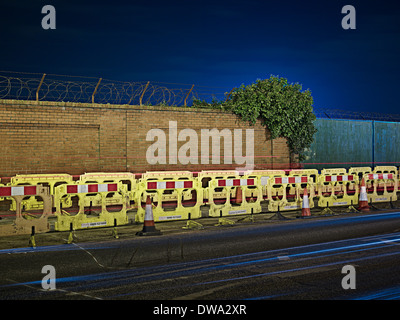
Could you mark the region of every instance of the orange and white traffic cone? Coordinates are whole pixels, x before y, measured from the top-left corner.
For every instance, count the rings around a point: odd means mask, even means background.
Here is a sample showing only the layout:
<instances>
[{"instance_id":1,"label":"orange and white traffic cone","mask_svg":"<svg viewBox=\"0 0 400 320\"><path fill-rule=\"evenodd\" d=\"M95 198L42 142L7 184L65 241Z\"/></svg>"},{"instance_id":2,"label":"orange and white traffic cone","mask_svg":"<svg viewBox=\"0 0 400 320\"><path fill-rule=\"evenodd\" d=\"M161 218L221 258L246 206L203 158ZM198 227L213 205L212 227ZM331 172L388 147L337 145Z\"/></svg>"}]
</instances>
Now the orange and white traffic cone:
<instances>
[{"instance_id":1,"label":"orange and white traffic cone","mask_svg":"<svg viewBox=\"0 0 400 320\"><path fill-rule=\"evenodd\" d=\"M155 228L155 225L153 215L152 205L151 201L150 196L147 196L146 203L145 211L144 224L142 231L136 233L136 235L142 236L161 235L161 232Z\"/></svg>"},{"instance_id":2,"label":"orange and white traffic cone","mask_svg":"<svg viewBox=\"0 0 400 320\"><path fill-rule=\"evenodd\" d=\"M236 191L235 204L241 204L243 200L242 197L243 197L242 195L242 191L241 187L236 187Z\"/></svg>"},{"instance_id":3,"label":"orange and white traffic cone","mask_svg":"<svg viewBox=\"0 0 400 320\"><path fill-rule=\"evenodd\" d=\"M306 187L304 190L302 206L302 217L307 217L311 216L310 208L309 203L309 201L307 189Z\"/></svg>"},{"instance_id":4,"label":"orange and white traffic cone","mask_svg":"<svg viewBox=\"0 0 400 320\"><path fill-rule=\"evenodd\" d=\"M368 212L370 209L369 205L368 204L368 198L366 190L366 185L363 177L362 180L360 190L359 202L359 206L357 209L360 211Z\"/></svg>"}]
</instances>

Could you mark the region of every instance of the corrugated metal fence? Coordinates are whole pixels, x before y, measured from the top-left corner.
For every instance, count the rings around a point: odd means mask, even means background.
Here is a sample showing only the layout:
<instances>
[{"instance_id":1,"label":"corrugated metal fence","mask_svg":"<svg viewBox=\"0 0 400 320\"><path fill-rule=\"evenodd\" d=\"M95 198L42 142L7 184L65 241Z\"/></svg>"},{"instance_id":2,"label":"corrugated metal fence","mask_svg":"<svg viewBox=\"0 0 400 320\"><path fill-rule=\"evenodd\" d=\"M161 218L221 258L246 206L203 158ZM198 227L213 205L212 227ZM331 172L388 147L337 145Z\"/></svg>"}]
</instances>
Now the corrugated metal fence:
<instances>
[{"instance_id":1,"label":"corrugated metal fence","mask_svg":"<svg viewBox=\"0 0 400 320\"><path fill-rule=\"evenodd\" d=\"M314 137L314 141L307 153L307 159L303 161L304 168L315 168L320 170L326 168L347 168L361 166L390 165L398 166L400 163L400 122L395 122L368 120L321 119L317 119L315 125L318 130Z\"/></svg>"}]
</instances>

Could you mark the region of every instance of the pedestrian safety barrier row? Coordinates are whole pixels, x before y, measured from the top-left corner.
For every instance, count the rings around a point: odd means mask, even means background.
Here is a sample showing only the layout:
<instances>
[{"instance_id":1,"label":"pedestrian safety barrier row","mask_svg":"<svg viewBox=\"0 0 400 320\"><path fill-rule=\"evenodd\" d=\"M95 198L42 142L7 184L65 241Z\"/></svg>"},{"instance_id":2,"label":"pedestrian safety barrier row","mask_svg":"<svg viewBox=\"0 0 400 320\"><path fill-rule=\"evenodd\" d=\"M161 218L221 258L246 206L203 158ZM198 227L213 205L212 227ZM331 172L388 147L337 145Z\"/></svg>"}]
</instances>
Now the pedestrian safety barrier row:
<instances>
[{"instance_id":1,"label":"pedestrian safety barrier row","mask_svg":"<svg viewBox=\"0 0 400 320\"><path fill-rule=\"evenodd\" d=\"M10 178L8 184L0 184L0 211L16 218L13 225L0 226L0 234L29 232L29 227L36 226L36 230L50 230L61 231L113 226L127 224L131 221L140 223L144 221L146 200L149 195L153 206L154 221L191 220L206 217L231 217L241 215L249 215L265 212L280 212L298 210L302 208L303 196L306 188L310 208L353 207L358 205L361 181L365 183L369 203L396 202L399 189L399 169L394 166L378 166L374 168L366 167L327 169L320 171L313 169L234 171L202 171L196 174L188 171L179 171L147 172L136 178L135 174L127 172L117 173L86 173L77 177L66 174L45 174L17 175ZM49 225L48 218L54 218L54 224Z\"/></svg>"}]
</instances>

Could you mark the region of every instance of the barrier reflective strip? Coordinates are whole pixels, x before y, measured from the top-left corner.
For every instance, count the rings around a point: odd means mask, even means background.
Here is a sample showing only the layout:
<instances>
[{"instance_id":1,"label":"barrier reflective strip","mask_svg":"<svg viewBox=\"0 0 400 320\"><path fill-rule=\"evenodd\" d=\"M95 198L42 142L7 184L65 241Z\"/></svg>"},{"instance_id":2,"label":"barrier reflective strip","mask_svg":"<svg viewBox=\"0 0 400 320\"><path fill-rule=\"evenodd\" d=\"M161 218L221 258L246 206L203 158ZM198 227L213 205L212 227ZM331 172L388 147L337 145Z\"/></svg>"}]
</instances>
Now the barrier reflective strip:
<instances>
[{"instance_id":1,"label":"barrier reflective strip","mask_svg":"<svg viewBox=\"0 0 400 320\"><path fill-rule=\"evenodd\" d=\"M295 177L275 177L275 184L286 184L291 183L289 184L302 183L307 183L308 181L308 177L301 177L297 176Z\"/></svg>"},{"instance_id":2,"label":"barrier reflective strip","mask_svg":"<svg viewBox=\"0 0 400 320\"><path fill-rule=\"evenodd\" d=\"M393 179L393 174L369 174L368 177L370 180L377 179Z\"/></svg>"},{"instance_id":3,"label":"barrier reflective strip","mask_svg":"<svg viewBox=\"0 0 400 320\"><path fill-rule=\"evenodd\" d=\"M251 186L255 185L254 179L230 179L224 180L220 179L222 180L218 180L218 185L219 187L230 186Z\"/></svg>"},{"instance_id":4,"label":"barrier reflective strip","mask_svg":"<svg viewBox=\"0 0 400 320\"><path fill-rule=\"evenodd\" d=\"M23 186L13 187L9 186L11 187L0 187L0 196L9 196L28 195L36 195L37 193L37 191L36 186Z\"/></svg>"},{"instance_id":5,"label":"barrier reflective strip","mask_svg":"<svg viewBox=\"0 0 400 320\"><path fill-rule=\"evenodd\" d=\"M268 181L269 177L267 176L262 176L260 180L261 181L261 185L267 185L268 183Z\"/></svg>"},{"instance_id":6,"label":"barrier reflective strip","mask_svg":"<svg viewBox=\"0 0 400 320\"><path fill-rule=\"evenodd\" d=\"M74 193L90 193L105 192L109 192L118 191L118 185L116 184L90 184L86 185L67 185L67 194Z\"/></svg>"},{"instance_id":7,"label":"barrier reflective strip","mask_svg":"<svg viewBox=\"0 0 400 320\"><path fill-rule=\"evenodd\" d=\"M333 182L348 181L352 181L354 180L354 176L352 175L333 175L331 176L325 176L325 182Z\"/></svg>"},{"instance_id":8,"label":"barrier reflective strip","mask_svg":"<svg viewBox=\"0 0 400 320\"><path fill-rule=\"evenodd\" d=\"M147 182L147 189L178 189L189 188L193 188L193 181L187 181L181 180L183 181L157 181Z\"/></svg>"}]
</instances>

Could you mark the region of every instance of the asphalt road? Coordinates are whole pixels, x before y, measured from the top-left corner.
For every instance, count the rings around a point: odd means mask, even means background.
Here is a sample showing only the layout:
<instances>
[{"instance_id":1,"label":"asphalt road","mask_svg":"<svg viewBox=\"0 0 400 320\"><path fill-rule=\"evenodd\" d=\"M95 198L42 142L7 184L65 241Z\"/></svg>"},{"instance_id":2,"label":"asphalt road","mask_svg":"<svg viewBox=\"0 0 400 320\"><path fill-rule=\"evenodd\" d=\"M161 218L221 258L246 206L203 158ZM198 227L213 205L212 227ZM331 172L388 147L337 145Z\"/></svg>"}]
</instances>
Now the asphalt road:
<instances>
[{"instance_id":1,"label":"asphalt road","mask_svg":"<svg viewBox=\"0 0 400 320\"><path fill-rule=\"evenodd\" d=\"M213 228L200 231L166 234L154 237L138 237L131 239L46 246L31 248L0 249L0 299L107 299L216 300L225 299L236 300L293 299L297 300L354 299L400 299L400 212L377 212L379 213L345 215L319 219L300 219L275 223L249 224L238 227ZM55 290L43 290L41 280L47 275L41 271L46 264L55 268ZM341 282L346 275L341 269L348 265L354 266L356 289L344 289Z\"/></svg>"}]
</instances>

